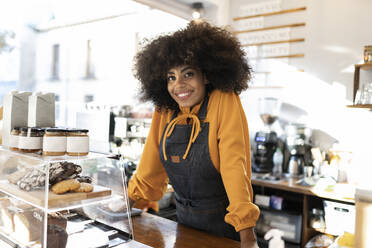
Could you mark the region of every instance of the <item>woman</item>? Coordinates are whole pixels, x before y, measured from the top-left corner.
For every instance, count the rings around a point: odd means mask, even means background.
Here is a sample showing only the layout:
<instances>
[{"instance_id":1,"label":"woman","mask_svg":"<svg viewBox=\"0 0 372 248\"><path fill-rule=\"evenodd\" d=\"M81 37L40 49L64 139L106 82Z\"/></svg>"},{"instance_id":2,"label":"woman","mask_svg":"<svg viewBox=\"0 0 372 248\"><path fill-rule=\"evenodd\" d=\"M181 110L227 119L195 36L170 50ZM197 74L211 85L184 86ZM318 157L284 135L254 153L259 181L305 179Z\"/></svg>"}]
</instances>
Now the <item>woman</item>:
<instances>
[{"instance_id":1,"label":"woman","mask_svg":"<svg viewBox=\"0 0 372 248\"><path fill-rule=\"evenodd\" d=\"M169 35L160 36L144 46L135 59L135 75L141 83L142 100L151 100L156 106L150 130L139 165L128 186L129 197L136 207L147 208L164 195L168 182L174 187L178 222L207 232L241 241L241 247L257 247L253 230L259 215L259 209L252 202L253 193L250 178L251 172L249 134L246 118L238 94L247 88L251 70L247 63L239 42L227 31L204 22L200 23L191 22L187 27Z\"/></svg>"}]
</instances>

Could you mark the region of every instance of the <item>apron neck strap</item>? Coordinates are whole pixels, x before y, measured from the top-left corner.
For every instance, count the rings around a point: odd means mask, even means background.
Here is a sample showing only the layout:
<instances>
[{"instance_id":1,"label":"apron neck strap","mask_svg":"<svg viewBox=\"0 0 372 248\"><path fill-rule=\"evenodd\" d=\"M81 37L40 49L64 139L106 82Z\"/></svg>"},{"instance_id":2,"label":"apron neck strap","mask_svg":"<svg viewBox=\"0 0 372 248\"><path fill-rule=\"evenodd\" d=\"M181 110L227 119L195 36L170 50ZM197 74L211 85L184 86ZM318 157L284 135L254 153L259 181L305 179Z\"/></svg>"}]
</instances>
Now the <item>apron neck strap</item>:
<instances>
[{"instance_id":1,"label":"apron neck strap","mask_svg":"<svg viewBox=\"0 0 372 248\"><path fill-rule=\"evenodd\" d=\"M209 95L207 95L204 99L199 111L198 117L200 121L204 121L206 117L207 112L207 108L209 100ZM172 116L171 121L175 118L176 118L178 114L181 111L178 109L176 110L175 110Z\"/></svg>"}]
</instances>

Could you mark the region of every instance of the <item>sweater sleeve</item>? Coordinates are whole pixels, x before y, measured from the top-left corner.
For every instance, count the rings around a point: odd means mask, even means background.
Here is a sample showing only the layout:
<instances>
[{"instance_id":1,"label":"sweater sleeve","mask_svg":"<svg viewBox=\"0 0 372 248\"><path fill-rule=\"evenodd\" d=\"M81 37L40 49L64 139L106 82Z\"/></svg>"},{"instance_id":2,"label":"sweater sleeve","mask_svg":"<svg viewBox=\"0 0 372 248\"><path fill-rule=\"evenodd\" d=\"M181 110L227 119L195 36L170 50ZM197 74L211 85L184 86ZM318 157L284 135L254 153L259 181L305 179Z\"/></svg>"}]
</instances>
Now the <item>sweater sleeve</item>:
<instances>
[{"instance_id":1,"label":"sweater sleeve","mask_svg":"<svg viewBox=\"0 0 372 248\"><path fill-rule=\"evenodd\" d=\"M132 177L128 185L128 197L136 202L135 207L144 208L150 206L150 201L157 201L161 199L167 189L168 179L164 168L160 160L159 149L160 139L166 123L166 114L163 112L161 113L155 110L152 120L149 134L147 138L141 158L135 174Z\"/></svg>"},{"instance_id":2,"label":"sweater sleeve","mask_svg":"<svg viewBox=\"0 0 372 248\"><path fill-rule=\"evenodd\" d=\"M225 217L226 222L234 226L237 232L244 229L255 226L257 220L260 212L258 207L253 204L253 192L250 179L251 175L249 134L248 127L244 111L241 104L239 96L233 93L222 93L219 104L217 138L220 157L220 171L222 178L230 203L227 209L228 213Z\"/></svg>"}]
</instances>

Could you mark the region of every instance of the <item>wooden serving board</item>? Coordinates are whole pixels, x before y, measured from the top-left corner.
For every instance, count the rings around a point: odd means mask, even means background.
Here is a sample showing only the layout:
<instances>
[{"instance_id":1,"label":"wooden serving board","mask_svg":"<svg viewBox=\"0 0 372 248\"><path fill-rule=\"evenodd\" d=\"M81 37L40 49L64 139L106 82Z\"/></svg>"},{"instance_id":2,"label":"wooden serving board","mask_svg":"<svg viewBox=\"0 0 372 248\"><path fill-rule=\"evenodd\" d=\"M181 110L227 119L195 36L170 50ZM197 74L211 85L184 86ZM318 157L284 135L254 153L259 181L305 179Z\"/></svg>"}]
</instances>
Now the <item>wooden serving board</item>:
<instances>
[{"instance_id":1,"label":"wooden serving board","mask_svg":"<svg viewBox=\"0 0 372 248\"><path fill-rule=\"evenodd\" d=\"M112 189L97 185L94 185L94 189L92 192L86 193L81 192L77 193L72 193L70 192L62 194L56 194L49 190L48 199L48 207L58 207L59 205L64 206L68 205L70 203L77 201L95 198L97 197L110 196L111 194L111 190ZM12 184L7 181L2 180L0 183L0 189L6 192L24 200L40 206L40 207L44 207L45 190L26 191L22 190L16 185Z\"/></svg>"}]
</instances>

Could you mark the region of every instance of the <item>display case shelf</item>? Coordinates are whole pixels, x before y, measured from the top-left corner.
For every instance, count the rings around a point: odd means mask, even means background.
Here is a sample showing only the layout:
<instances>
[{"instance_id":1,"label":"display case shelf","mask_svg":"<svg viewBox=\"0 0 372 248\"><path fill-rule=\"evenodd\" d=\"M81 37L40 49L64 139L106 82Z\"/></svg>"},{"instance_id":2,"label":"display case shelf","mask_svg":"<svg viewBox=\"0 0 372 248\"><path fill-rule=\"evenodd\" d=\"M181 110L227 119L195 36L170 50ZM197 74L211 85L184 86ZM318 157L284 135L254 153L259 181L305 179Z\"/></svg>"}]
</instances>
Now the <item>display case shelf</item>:
<instances>
[{"instance_id":1,"label":"display case shelf","mask_svg":"<svg viewBox=\"0 0 372 248\"><path fill-rule=\"evenodd\" d=\"M125 174L122 161L110 158L107 154L90 153L86 156L80 157L65 156L51 157L46 157L39 154L27 154L0 148L0 238L7 243L13 243L11 247L40 248L75 248L77 242L81 243L80 247L95 247L90 241L98 238L97 247L113 247L116 242L123 243L133 239L133 231L125 181ZM93 181L88 184L82 182L78 185L81 189L81 193L70 190L62 193L50 188L57 182L52 180L60 176L61 180L67 180L71 178L89 178ZM68 226L70 222L79 222L79 220L66 218L72 213L78 215L85 220L91 220L89 225L85 225L77 241L77 235L68 232ZM20 182L30 182L31 188L22 187ZM90 187L88 191L84 191L83 186ZM60 242L57 246L52 243L56 241ZM16 177L17 173L22 174L19 178ZM56 173L57 169L63 172ZM70 184L65 184L67 188Z\"/></svg>"}]
</instances>

